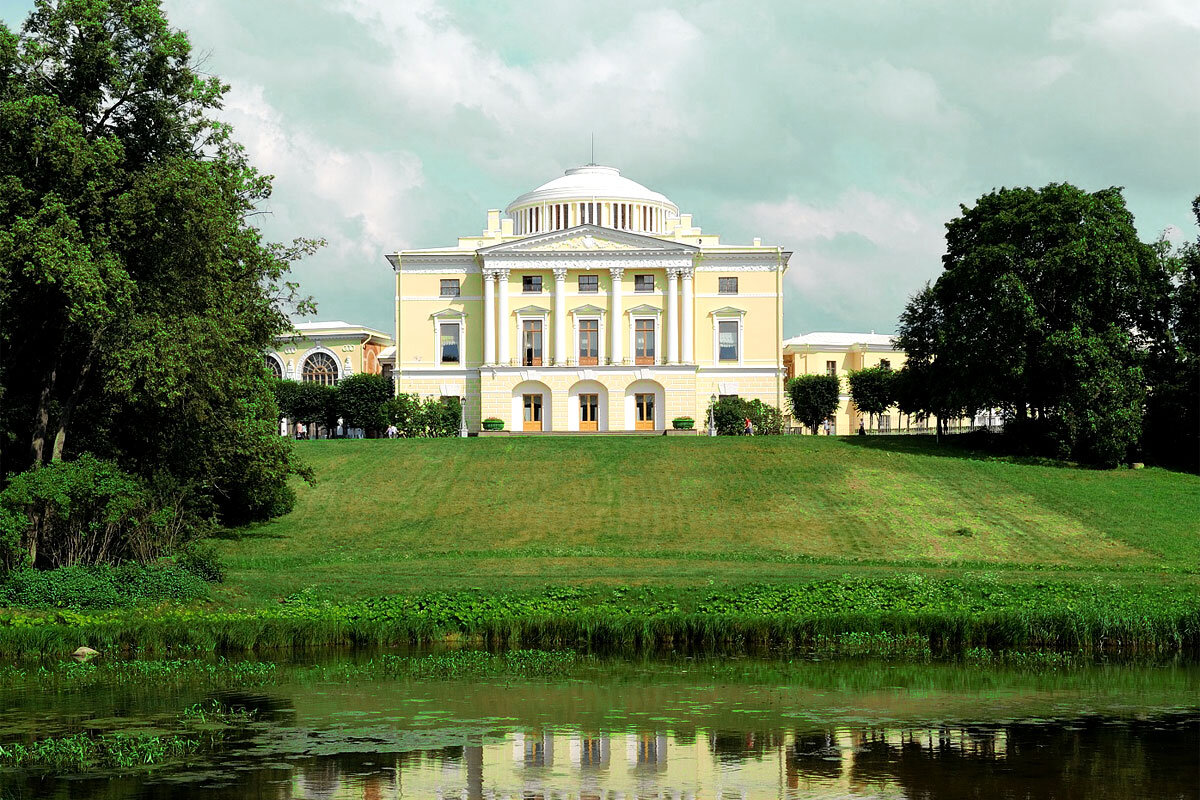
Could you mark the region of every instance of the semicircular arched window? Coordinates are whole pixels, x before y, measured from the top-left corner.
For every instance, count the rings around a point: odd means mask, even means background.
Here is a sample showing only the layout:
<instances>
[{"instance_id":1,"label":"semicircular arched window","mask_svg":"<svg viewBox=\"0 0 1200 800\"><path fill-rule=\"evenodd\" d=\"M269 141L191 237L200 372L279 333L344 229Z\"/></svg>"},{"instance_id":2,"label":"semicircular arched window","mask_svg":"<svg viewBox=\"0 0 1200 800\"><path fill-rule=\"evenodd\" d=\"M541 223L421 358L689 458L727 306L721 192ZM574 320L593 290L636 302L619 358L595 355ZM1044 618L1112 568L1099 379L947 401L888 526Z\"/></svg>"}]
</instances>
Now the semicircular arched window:
<instances>
[{"instance_id":1,"label":"semicircular arched window","mask_svg":"<svg viewBox=\"0 0 1200 800\"><path fill-rule=\"evenodd\" d=\"M277 379L283 379L283 370L279 361L269 356L265 357L266 367L268 374Z\"/></svg>"},{"instance_id":2,"label":"semicircular arched window","mask_svg":"<svg viewBox=\"0 0 1200 800\"><path fill-rule=\"evenodd\" d=\"M337 382L338 374L338 365L336 360L327 353L319 352L311 355L304 362L302 370L302 380L306 383L317 383L325 385L333 385Z\"/></svg>"}]
</instances>

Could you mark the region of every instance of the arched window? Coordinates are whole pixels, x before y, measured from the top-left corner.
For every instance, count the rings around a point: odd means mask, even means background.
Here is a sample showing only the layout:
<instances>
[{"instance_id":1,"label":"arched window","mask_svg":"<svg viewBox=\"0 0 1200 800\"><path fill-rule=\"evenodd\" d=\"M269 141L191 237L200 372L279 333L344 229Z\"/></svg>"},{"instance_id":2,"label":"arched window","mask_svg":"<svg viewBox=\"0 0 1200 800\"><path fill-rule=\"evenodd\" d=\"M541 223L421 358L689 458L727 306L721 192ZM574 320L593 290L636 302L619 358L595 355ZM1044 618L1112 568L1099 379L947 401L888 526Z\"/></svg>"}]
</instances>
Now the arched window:
<instances>
[{"instance_id":1,"label":"arched window","mask_svg":"<svg viewBox=\"0 0 1200 800\"><path fill-rule=\"evenodd\" d=\"M283 379L283 372L281 364L277 359L267 356L265 359L268 374L277 379Z\"/></svg>"},{"instance_id":2,"label":"arched window","mask_svg":"<svg viewBox=\"0 0 1200 800\"><path fill-rule=\"evenodd\" d=\"M305 361L302 368L302 380L306 383L317 383L325 385L333 385L337 382L338 374L338 364L336 360L326 353L318 352L309 356Z\"/></svg>"}]
</instances>

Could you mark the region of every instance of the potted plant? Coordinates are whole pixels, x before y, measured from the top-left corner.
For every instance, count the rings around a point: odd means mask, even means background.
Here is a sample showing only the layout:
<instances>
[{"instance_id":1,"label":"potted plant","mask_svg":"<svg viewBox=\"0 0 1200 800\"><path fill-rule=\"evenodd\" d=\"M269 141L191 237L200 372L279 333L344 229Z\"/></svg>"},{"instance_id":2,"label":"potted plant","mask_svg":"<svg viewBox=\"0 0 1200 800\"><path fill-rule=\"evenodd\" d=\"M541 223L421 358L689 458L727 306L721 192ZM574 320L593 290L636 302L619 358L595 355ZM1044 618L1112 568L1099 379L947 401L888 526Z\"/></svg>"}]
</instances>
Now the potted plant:
<instances>
[{"instance_id":1,"label":"potted plant","mask_svg":"<svg viewBox=\"0 0 1200 800\"><path fill-rule=\"evenodd\" d=\"M493 431L498 431L504 429L504 423L502 419L494 417L490 417L483 420L482 424L484 430Z\"/></svg>"},{"instance_id":2,"label":"potted plant","mask_svg":"<svg viewBox=\"0 0 1200 800\"><path fill-rule=\"evenodd\" d=\"M686 416L683 416L672 419L672 425L675 430L690 430L694 428L695 422L693 418Z\"/></svg>"}]
</instances>

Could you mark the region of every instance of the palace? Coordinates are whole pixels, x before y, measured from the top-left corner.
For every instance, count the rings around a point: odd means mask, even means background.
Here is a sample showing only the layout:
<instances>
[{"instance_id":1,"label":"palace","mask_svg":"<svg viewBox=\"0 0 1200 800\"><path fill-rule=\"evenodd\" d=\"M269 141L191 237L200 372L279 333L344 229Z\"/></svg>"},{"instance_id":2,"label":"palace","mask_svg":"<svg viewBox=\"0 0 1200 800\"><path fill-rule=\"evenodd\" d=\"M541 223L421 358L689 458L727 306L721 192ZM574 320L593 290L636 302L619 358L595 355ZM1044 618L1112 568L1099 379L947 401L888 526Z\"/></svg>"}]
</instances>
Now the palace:
<instances>
[{"instance_id":1,"label":"palace","mask_svg":"<svg viewBox=\"0 0 1200 800\"><path fill-rule=\"evenodd\" d=\"M449 247L400 251L387 256L395 278L395 348L380 357L382 369L390 368L398 392L461 398L470 430L479 430L483 419L500 419L507 431L662 431L675 417L692 417L700 428L712 397L732 394L784 408L783 279L791 253L777 246L726 244L702 230L668 198L623 176L615 168L587 164L512 200L504 211L488 210L486 229Z\"/></svg>"}]
</instances>

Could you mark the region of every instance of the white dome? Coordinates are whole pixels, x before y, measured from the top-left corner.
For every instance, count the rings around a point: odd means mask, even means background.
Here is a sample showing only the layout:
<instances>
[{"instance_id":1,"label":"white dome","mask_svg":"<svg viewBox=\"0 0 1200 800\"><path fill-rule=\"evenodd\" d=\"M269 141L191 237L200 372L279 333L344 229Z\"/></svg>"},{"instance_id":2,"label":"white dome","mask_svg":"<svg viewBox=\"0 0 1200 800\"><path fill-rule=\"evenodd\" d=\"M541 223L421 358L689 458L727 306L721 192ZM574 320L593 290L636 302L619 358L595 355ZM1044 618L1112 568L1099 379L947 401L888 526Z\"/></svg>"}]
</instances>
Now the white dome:
<instances>
[{"instance_id":1,"label":"white dome","mask_svg":"<svg viewBox=\"0 0 1200 800\"><path fill-rule=\"evenodd\" d=\"M575 200L608 199L637 201L666 206L678 214L678 207L665 196L621 175L619 169L607 166L588 165L567 170L563 176L552 180L516 198L506 209L506 214L525 206L546 202L557 202Z\"/></svg>"}]
</instances>

